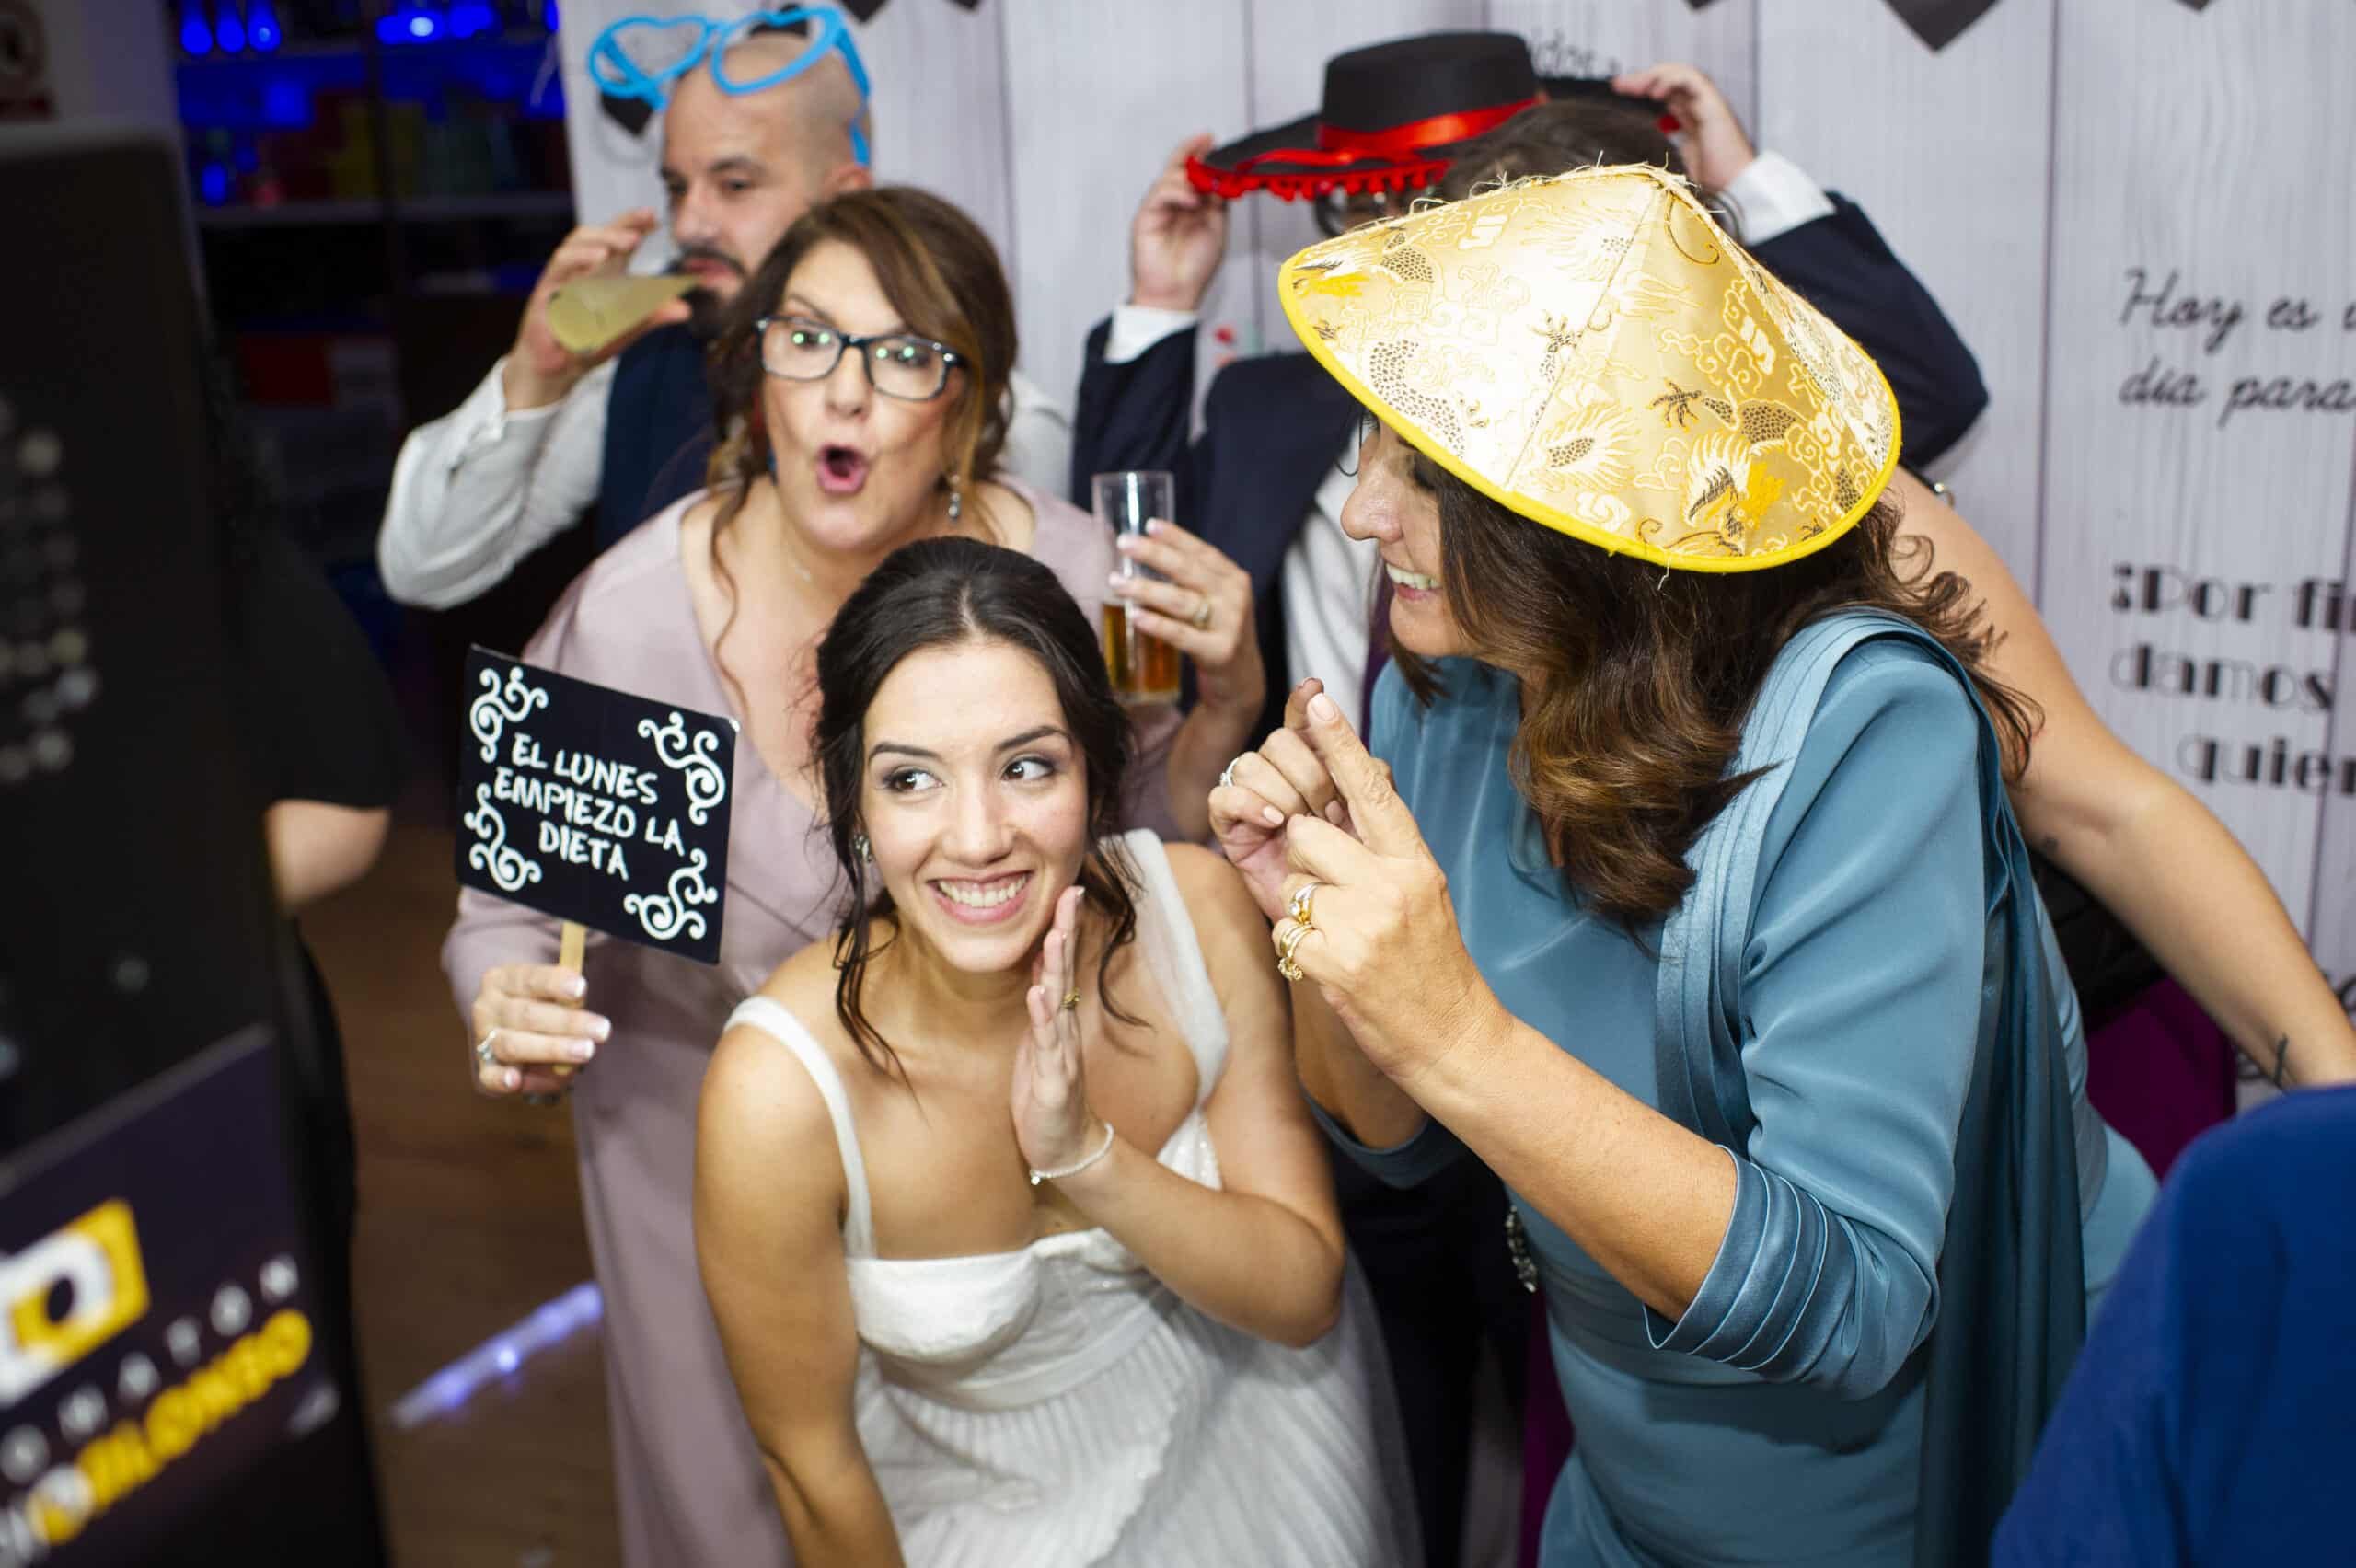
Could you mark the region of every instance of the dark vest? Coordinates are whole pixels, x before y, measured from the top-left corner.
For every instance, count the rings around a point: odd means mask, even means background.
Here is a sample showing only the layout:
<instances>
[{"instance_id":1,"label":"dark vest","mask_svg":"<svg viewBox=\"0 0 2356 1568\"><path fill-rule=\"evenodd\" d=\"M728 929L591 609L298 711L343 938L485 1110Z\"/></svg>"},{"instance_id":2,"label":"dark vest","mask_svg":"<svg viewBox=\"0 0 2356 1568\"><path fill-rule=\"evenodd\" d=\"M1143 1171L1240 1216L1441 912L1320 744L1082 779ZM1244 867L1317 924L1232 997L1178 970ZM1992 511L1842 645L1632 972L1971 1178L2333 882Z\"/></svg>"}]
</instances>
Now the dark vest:
<instances>
[{"instance_id":1,"label":"dark vest","mask_svg":"<svg viewBox=\"0 0 2356 1568\"><path fill-rule=\"evenodd\" d=\"M700 487L712 448L713 403L704 374L704 341L683 324L663 327L641 339L620 356L609 394L601 483L595 521L597 548L601 553L646 519Z\"/></svg>"}]
</instances>

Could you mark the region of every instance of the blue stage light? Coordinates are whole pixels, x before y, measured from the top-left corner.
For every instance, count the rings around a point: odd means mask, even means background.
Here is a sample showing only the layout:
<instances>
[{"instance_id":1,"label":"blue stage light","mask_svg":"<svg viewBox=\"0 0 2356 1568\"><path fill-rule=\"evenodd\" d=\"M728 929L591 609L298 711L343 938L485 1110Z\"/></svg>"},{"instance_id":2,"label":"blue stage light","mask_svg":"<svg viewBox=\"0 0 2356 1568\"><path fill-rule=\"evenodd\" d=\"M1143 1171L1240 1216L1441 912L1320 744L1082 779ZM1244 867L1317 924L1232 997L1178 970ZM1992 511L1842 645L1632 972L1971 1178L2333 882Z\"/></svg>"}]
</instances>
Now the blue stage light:
<instances>
[{"instance_id":1,"label":"blue stage light","mask_svg":"<svg viewBox=\"0 0 2356 1568\"><path fill-rule=\"evenodd\" d=\"M203 15L201 0L183 0L179 34L180 46L187 54L200 56L210 53L214 46L213 32Z\"/></svg>"},{"instance_id":2,"label":"blue stage light","mask_svg":"<svg viewBox=\"0 0 2356 1568\"><path fill-rule=\"evenodd\" d=\"M266 53L275 52L283 40L283 34L271 0L250 0L247 14L247 21L249 45L255 52Z\"/></svg>"},{"instance_id":3,"label":"blue stage light","mask_svg":"<svg viewBox=\"0 0 2356 1568\"><path fill-rule=\"evenodd\" d=\"M244 52L248 41L247 31L235 0L221 0L216 13L215 36L219 47L224 53L238 53Z\"/></svg>"}]
</instances>

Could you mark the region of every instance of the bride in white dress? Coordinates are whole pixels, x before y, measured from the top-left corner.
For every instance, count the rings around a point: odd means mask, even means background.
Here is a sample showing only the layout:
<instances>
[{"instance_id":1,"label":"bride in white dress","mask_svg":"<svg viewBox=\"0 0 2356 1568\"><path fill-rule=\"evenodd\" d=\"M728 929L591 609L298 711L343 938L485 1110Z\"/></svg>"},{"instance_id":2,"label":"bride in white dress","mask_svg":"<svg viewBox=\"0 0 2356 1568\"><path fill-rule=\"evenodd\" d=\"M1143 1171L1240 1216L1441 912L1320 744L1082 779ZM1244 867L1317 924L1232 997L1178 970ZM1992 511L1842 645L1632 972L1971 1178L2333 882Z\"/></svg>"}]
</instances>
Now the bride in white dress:
<instances>
[{"instance_id":1,"label":"bride in white dress","mask_svg":"<svg viewBox=\"0 0 2356 1568\"><path fill-rule=\"evenodd\" d=\"M1114 832L1128 734L1085 618L1045 567L1016 552L943 538L907 547L882 564L841 609L819 651L818 801L850 889L839 939L801 951L735 1012L708 1071L699 1128L696 1228L700 1273L797 1558L805 1564L1377 1568L1421 1561L1377 1322L1346 1259L1320 1137L1299 1093L1265 923L1231 869L1209 851Z\"/></svg>"}]
</instances>

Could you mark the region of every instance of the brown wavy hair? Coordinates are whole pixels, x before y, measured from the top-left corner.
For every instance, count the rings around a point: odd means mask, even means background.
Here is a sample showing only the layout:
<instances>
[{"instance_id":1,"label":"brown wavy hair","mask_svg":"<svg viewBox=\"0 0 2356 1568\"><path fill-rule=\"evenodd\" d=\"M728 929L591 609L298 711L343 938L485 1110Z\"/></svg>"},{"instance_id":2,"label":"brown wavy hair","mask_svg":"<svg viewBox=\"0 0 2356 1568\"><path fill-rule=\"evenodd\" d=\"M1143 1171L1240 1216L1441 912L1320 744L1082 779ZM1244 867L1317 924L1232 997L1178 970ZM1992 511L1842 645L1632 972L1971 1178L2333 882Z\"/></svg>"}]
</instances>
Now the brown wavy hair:
<instances>
[{"instance_id":1,"label":"brown wavy hair","mask_svg":"<svg viewBox=\"0 0 2356 1568\"><path fill-rule=\"evenodd\" d=\"M1840 609L1877 609L1900 617L1927 630L1965 665L2002 743L2006 778L2017 778L2041 715L2033 703L1990 675L1986 662L1998 639L1965 579L1951 571L1930 572L1927 541L1900 535L1898 503L1888 493L1840 540L1801 559L1767 570L1729 573L1671 571L1637 558L1614 555L1517 515L1414 452L1412 478L1438 500L1446 602L1480 659L1522 675L1522 713L1510 756L1513 774L1570 886L1590 906L1632 927L1673 910L1694 880L1683 858L1703 827L1758 775L1730 775L1743 721L1777 653L1807 625ZM1443 686L1436 669L1402 651L1393 654L1412 692L1428 705Z\"/></svg>"},{"instance_id":2,"label":"brown wavy hair","mask_svg":"<svg viewBox=\"0 0 2356 1568\"><path fill-rule=\"evenodd\" d=\"M969 215L936 195L909 187L882 187L846 191L812 207L791 225L728 306L706 361L720 439L708 466L705 483L721 500L710 531L711 567L729 593L730 609L715 642L715 658L728 685L738 686L719 651L736 618L734 582L720 554L721 538L741 510L752 484L768 474L770 455L761 398L765 382L758 321L778 309L794 270L811 251L828 240L844 243L865 258L907 329L946 345L959 359L942 396L950 400L945 442L951 462L938 484L946 490L954 479L976 485L998 473L1008 429L1007 393L1019 346L1012 297L993 244ZM997 537L996 523L979 494L969 494L965 506L983 529Z\"/></svg>"},{"instance_id":3,"label":"brown wavy hair","mask_svg":"<svg viewBox=\"0 0 2356 1568\"><path fill-rule=\"evenodd\" d=\"M960 359L945 396L952 400L946 427L951 472L976 483L997 473L1007 432L1006 394L1018 350L1014 306L995 247L969 215L938 196L911 187L883 187L845 191L810 209L791 225L731 304L707 360L721 440L706 474L710 487L745 486L766 472L769 454L761 411L760 318L778 310L791 273L811 251L828 240L845 244L865 258L907 329L947 345Z\"/></svg>"},{"instance_id":4,"label":"brown wavy hair","mask_svg":"<svg viewBox=\"0 0 2356 1568\"><path fill-rule=\"evenodd\" d=\"M1108 1015L1134 1026L1143 1021L1115 1004L1109 979L1114 958L1135 938L1139 875L1119 836L1117 820L1135 747L1127 714L1112 689L1092 627L1049 566L1026 554L965 538L918 540L888 556L845 601L817 653L821 703L812 745L825 800L824 828L849 893L835 927L836 1016L870 1066L907 1082L898 1056L862 1008L878 922L898 934L897 910L858 844L867 742L866 717L878 690L899 663L918 651L987 640L1006 643L1035 659L1051 679L1086 776L1090 849L1077 877L1088 904L1107 920L1111 930L1097 963L1098 995Z\"/></svg>"}]
</instances>

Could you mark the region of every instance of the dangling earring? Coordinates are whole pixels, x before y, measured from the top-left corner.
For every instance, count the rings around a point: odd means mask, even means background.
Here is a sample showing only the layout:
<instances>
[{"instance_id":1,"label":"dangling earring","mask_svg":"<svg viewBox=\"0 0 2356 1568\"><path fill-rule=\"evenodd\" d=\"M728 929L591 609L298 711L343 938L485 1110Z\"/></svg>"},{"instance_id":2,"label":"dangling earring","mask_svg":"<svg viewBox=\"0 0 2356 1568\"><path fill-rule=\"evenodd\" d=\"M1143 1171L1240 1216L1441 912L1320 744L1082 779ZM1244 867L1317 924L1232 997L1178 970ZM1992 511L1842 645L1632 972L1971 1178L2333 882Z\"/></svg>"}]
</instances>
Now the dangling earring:
<instances>
[{"instance_id":1,"label":"dangling earring","mask_svg":"<svg viewBox=\"0 0 2356 1568\"><path fill-rule=\"evenodd\" d=\"M872 862L872 859L870 842L866 835L862 832L853 834L850 847L856 858L861 861Z\"/></svg>"},{"instance_id":2,"label":"dangling earring","mask_svg":"<svg viewBox=\"0 0 2356 1568\"><path fill-rule=\"evenodd\" d=\"M946 476L950 492L947 516L950 523L953 525L959 521L962 512L962 477L957 471L953 470Z\"/></svg>"}]
</instances>

